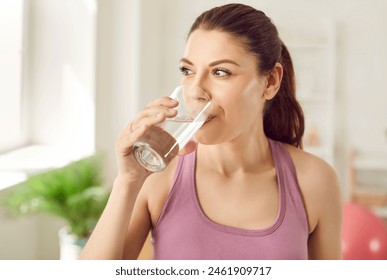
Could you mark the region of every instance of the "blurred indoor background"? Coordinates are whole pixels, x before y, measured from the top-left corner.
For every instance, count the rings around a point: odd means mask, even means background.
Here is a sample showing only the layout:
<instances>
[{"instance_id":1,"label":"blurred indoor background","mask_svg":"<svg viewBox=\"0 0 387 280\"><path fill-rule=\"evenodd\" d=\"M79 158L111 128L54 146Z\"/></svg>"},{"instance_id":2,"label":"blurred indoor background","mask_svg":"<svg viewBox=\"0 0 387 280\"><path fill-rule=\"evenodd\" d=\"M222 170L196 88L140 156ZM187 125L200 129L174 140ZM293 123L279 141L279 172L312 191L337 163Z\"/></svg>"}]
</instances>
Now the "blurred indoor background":
<instances>
[{"instance_id":1,"label":"blurred indoor background","mask_svg":"<svg viewBox=\"0 0 387 280\"><path fill-rule=\"evenodd\" d=\"M238 2L250 5L265 12L277 26L281 37L289 48L295 64L298 94L306 115L305 149L323 158L333 166L339 176L344 200L358 202L368 207L382 219L387 217L387 0L294 0L214 1L195 0L0 0L0 198L29 176L49 169L63 166L73 161L95 153L104 154L103 170L107 188L111 186L116 170L114 146L119 132L140 109L155 97L167 95L179 82L180 76L178 68L189 27L200 13L209 8L227 3ZM0 259L59 259L58 230L64 225L61 220L44 215L10 219L0 214Z\"/></svg>"}]
</instances>

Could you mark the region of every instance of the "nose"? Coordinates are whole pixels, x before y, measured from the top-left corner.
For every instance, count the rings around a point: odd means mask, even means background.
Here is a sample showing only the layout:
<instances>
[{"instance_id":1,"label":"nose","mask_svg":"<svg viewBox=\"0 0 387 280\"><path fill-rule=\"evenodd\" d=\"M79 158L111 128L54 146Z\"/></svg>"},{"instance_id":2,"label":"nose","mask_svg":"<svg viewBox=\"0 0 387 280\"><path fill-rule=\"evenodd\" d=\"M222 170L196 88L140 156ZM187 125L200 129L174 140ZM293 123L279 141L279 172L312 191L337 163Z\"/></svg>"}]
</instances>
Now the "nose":
<instances>
[{"instance_id":1,"label":"nose","mask_svg":"<svg viewBox=\"0 0 387 280\"><path fill-rule=\"evenodd\" d=\"M195 84L192 84L188 86L188 95L192 100L203 101L210 101L211 99L210 97L202 88Z\"/></svg>"},{"instance_id":2,"label":"nose","mask_svg":"<svg viewBox=\"0 0 387 280\"><path fill-rule=\"evenodd\" d=\"M195 93L197 98L209 100L211 99L211 94L209 90L209 82L206 75L205 75L204 71L200 72L199 70L196 74L194 79L192 83L192 87L201 89L201 91L199 90L194 90L197 92Z\"/></svg>"}]
</instances>

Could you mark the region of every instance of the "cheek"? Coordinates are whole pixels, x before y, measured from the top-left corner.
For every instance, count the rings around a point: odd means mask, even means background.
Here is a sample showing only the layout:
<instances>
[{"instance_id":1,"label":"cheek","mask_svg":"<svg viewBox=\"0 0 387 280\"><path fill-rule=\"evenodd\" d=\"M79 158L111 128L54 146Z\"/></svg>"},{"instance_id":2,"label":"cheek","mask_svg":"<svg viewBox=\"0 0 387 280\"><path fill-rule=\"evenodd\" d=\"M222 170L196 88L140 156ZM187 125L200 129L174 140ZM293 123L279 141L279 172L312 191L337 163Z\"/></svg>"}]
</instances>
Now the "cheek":
<instances>
[{"instance_id":1,"label":"cheek","mask_svg":"<svg viewBox=\"0 0 387 280\"><path fill-rule=\"evenodd\" d=\"M214 144L218 144L220 135L219 135L217 126L212 123L208 123L201 127L194 137L197 142L202 144L209 145ZM214 120L211 122L215 122L215 118Z\"/></svg>"},{"instance_id":2,"label":"cheek","mask_svg":"<svg viewBox=\"0 0 387 280\"><path fill-rule=\"evenodd\" d=\"M243 101L242 108L245 117L254 121L262 114L263 107L265 102L264 95L264 87L261 80L252 80L244 89L241 93Z\"/></svg>"},{"instance_id":3,"label":"cheek","mask_svg":"<svg viewBox=\"0 0 387 280\"><path fill-rule=\"evenodd\" d=\"M225 119L225 115L218 115L208 123L204 124L195 135L195 139L200 143L209 145L222 143L228 141L230 137L232 137L235 125L233 124L234 120L229 121Z\"/></svg>"},{"instance_id":4,"label":"cheek","mask_svg":"<svg viewBox=\"0 0 387 280\"><path fill-rule=\"evenodd\" d=\"M242 122L249 123L255 121L258 116L256 112L263 112L259 109L263 106L264 100L256 83L251 83L249 86L242 89L236 94L224 105L224 109L226 122L232 124L230 125L235 125L235 121L237 120L236 124Z\"/></svg>"}]
</instances>

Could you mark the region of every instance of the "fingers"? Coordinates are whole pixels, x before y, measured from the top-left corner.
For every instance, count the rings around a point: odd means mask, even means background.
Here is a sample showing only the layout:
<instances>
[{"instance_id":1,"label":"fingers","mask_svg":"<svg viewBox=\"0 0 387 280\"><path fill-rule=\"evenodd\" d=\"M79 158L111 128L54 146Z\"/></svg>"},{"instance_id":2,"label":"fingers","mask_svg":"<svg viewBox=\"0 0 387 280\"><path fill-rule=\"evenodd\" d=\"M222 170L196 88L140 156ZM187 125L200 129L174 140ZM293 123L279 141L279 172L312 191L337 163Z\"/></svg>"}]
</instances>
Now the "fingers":
<instances>
[{"instance_id":1,"label":"fingers","mask_svg":"<svg viewBox=\"0 0 387 280\"><path fill-rule=\"evenodd\" d=\"M115 148L118 153L123 156L126 156L132 153L133 148L133 144L146 132L146 126L138 127L137 129L133 130L130 129L130 124L128 130L127 128L122 131L121 132L118 140L116 144Z\"/></svg>"},{"instance_id":2,"label":"fingers","mask_svg":"<svg viewBox=\"0 0 387 280\"><path fill-rule=\"evenodd\" d=\"M143 119L156 116L157 115L161 113L166 117L170 118L176 116L177 112L175 109L161 106L153 106L155 107L150 107L146 108L138 114L133 122L137 125L137 122L139 122Z\"/></svg>"},{"instance_id":3,"label":"fingers","mask_svg":"<svg viewBox=\"0 0 387 280\"><path fill-rule=\"evenodd\" d=\"M168 98L161 98L152 102L138 114L134 120L127 125L125 129L121 132L119 140L121 151L124 151L124 154L129 154L132 150L132 146L147 130L150 126L156 125L163 122L166 118L175 116L178 112L172 107L177 106L178 102L169 102L172 100ZM171 107L163 106L168 104Z\"/></svg>"},{"instance_id":4,"label":"fingers","mask_svg":"<svg viewBox=\"0 0 387 280\"><path fill-rule=\"evenodd\" d=\"M165 121L165 118L171 118L177 115L177 110L173 108L178 105L178 102L168 97L164 97L155 100L149 103L136 117L132 122L131 127L133 131L139 127L147 124L149 120L154 120L154 117L160 114L163 114L164 118L161 117L159 122Z\"/></svg>"},{"instance_id":5,"label":"fingers","mask_svg":"<svg viewBox=\"0 0 387 280\"><path fill-rule=\"evenodd\" d=\"M166 115L162 112L160 112L160 113L139 119L136 123L135 119L134 121L129 123L125 129L121 132L121 136L129 139L135 139L134 141L143 135L147 129L151 126L158 124L162 122L166 119Z\"/></svg>"},{"instance_id":6,"label":"fingers","mask_svg":"<svg viewBox=\"0 0 387 280\"><path fill-rule=\"evenodd\" d=\"M155 114L149 114L137 116L138 117L132 121L128 126L128 130L129 132L134 131L142 127L149 127L153 125L156 125L163 122L166 118L171 116L172 115L167 115L167 113L162 111L157 112L157 111L153 113Z\"/></svg>"},{"instance_id":7,"label":"fingers","mask_svg":"<svg viewBox=\"0 0 387 280\"><path fill-rule=\"evenodd\" d=\"M149 103L148 103L147 107L162 106L172 108L176 107L178 105L178 101L175 100L169 97L163 97L154 100Z\"/></svg>"},{"instance_id":8,"label":"fingers","mask_svg":"<svg viewBox=\"0 0 387 280\"><path fill-rule=\"evenodd\" d=\"M133 145L153 126L163 122L167 118L176 116L177 112L175 108L179 103L167 97L163 97L155 100L149 103L120 133L115 145L115 148L118 166L118 170L119 174L127 174L124 176L128 176L135 181L140 178L143 178L152 173L144 169L136 160L133 151Z\"/></svg>"}]
</instances>

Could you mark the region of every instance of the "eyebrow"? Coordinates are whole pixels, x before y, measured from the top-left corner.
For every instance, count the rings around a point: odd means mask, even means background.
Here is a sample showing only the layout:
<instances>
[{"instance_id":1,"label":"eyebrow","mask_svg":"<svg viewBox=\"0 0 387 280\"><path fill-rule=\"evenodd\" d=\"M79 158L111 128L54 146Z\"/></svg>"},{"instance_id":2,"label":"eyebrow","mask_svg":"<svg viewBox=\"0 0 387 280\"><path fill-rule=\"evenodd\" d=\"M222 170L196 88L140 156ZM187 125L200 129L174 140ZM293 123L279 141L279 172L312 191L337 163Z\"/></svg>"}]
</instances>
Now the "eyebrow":
<instances>
[{"instance_id":1,"label":"eyebrow","mask_svg":"<svg viewBox=\"0 0 387 280\"><path fill-rule=\"evenodd\" d=\"M222 60L218 60L210 63L209 66L212 67L220 64L227 63L233 64L240 67L240 65L239 64L232 60L226 59L220 59ZM194 65L191 61L185 58L183 58L179 61L186 63L190 65Z\"/></svg>"}]
</instances>

